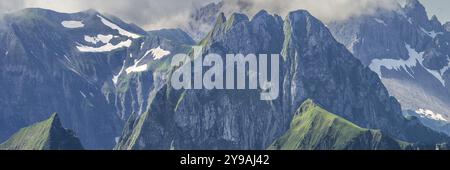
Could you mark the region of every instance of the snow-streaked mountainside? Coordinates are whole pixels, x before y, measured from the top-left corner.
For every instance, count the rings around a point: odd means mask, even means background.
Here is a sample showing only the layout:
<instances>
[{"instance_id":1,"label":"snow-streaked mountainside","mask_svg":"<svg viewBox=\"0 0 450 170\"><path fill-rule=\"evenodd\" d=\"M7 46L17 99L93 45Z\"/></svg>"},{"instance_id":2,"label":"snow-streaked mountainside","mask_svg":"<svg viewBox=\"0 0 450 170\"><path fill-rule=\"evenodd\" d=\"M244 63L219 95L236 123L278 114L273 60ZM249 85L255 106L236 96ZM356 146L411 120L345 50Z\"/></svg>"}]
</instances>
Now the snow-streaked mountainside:
<instances>
[{"instance_id":1,"label":"snow-streaked mountainside","mask_svg":"<svg viewBox=\"0 0 450 170\"><path fill-rule=\"evenodd\" d=\"M424 109L419 109L414 112L417 113L420 117L433 120L438 121L447 122L447 123L449 122L448 117L438 113L434 113L433 111Z\"/></svg>"},{"instance_id":2,"label":"snow-streaked mountainside","mask_svg":"<svg viewBox=\"0 0 450 170\"><path fill-rule=\"evenodd\" d=\"M131 116L115 149L266 149L287 131L297 110L301 109L301 104L310 98L331 112L336 114L362 128L380 129L387 135L407 142L424 144L434 149L436 143L448 142L449 137L426 128L419 121L406 119L402 114L399 103L389 95L376 74L364 66L341 44L336 41L325 25L304 10L292 11L285 19L262 10L252 18L242 14L235 13L226 19L223 13L219 15L213 29L201 42L205 55L209 53L217 53L222 55L226 53L261 53L278 54L282 55L281 70L280 98L270 102L259 100L258 90L239 91L213 90L174 90L168 85L155 91L155 95L144 114ZM362 146L364 142L360 141L353 142L349 136L340 136L346 132L337 134L335 138L344 139L349 143L341 142L341 146ZM340 123L321 126L329 129L341 128ZM311 134L326 134L326 131L314 131L322 128L313 128ZM367 132L362 139L370 139ZM322 145L326 146L328 140L323 140ZM308 122L313 120L304 120L306 127ZM316 118L312 116L304 119ZM363 148L372 148L370 145Z\"/></svg>"},{"instance_id":3,"label":"snow-streaked mountainside","mask_svg":"<svg viewBox=\"0 0 450 170\"><path fill-rule=\"evenodd\" d=\"M235 13L228 15L221 13L223 3L215 3L202 8L191 16L192 22L185 28L146 31L133 24L125 22L114 16L102 14L92 10L69 14L40 9L28 9L5 15L0 20L0 144L22 128L45 119L55 112L59 113L62 126L73 130L86 149L186 149L266 149L285 135L292 136L287 144L304 142L295 138L304 134L326 135L331 133L336 135L331 138L324 136L319 144L327 148L328 141L335 141L340 146L358 146L356 148L377 148L375 144L402 149L406 146L421 146L417 149L435 148L437 144L450 143L450 137L424 126L425 120L447 119L445 93L448 76L443 70L447 66L441 63L448 49L441 43L446 42L448 34L436 19L426 20L407 11L415 11L411 5L399 11L384 11L390 17L377 16L368 22L379 27L373 33L398 22L400 36L386 35L395 41L381 47L393 47L391 57L377 56L365 60L358 51L361 45L362 39L351 37L353 49L338 43L347 36L335 38L337 31L328 27L305 10L292 11L286 16L272 15L263 10L251 18L243 14ZM280 54L280 97L273 101L260 101L260 90L174 90L169 81L175 68L170 67L172 56L181 53L192 55L192 46L197 40L205 53L217 53L223 56L228 53ZM424 107L410 107L399 91L391 91L394 86L404 86L403 90L413 92L417 100L423 101ZM311 101L323 111L324 115L300 116L302 104ZM293 121L300 127L310 127L311 131L307 133L296 133L289 128ZM296 117L305 122L327 121L316 126L299 125ZM408 110L413 110L413 116L424 119L419 120L402 114ZM443 96L430 95L431 87ZM333 133L333 129L349 129L342 133ZM388 91L406 105L403 111L399 102ZM426 105L429 100L442 102L434 105ZM362 30L353 23L350 30ZM421 83L402 84L404 81ZM306 144L297 148L310 148Z\"/></svg>"},{"instance_id":4,"label":"snow-streaked mountainside","mask_svg":"<svg viewBox=\"0 0 450 170\"><path fill-rule=\"evenodd\" d=\"M403 7L399 6L396 10L379 10L375 15L367 16L355 17L346 21L328 24L330 29L337 40L344 44L362 63L378 74L390 93L398 99L404 110L416 110L420 109L430 110L450 117L450 34L435 16L429 18L423 5L417 0L408 0ZM450 131L437 129L436 130L443 131L450 135Z\"/></svg>"},{"instance_id":5,"label":"snow-streaked mountainside","mask_svg":"<svg viewBox=\"0 0 450 170\"><path fill-rule=\"evenodd\" d=\"M5 15L0 21L0 132L0 138L2 142L19 129L27 125L34 123L47 117L54 112L59 112L63 126L75 130L84 146L89 149L111 149L115 144L114 139L120 135L124 123L132 113L140 113L145 108L150 89L157 87L159 82L164 80L159 72L167 67L169 55L186 51L189 48L175 39L169 40L156 35L148 35L147 32L131 24L127 24L117 18L103 15L95 11L91 10L71 14L59 13L53 11L41 9L27 9L14 13Z\"/></svg>"}]
</instances>

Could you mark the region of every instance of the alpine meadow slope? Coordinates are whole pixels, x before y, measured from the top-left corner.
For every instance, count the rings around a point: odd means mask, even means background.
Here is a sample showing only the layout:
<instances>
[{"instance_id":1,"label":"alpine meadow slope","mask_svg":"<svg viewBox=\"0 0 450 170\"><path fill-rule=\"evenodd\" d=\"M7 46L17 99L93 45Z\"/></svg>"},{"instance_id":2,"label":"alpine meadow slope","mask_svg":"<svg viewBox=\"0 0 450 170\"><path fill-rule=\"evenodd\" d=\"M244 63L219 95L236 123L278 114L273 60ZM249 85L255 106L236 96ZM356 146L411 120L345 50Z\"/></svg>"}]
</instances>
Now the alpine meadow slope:
<instances>
[{"instance_id":1,"label":"alpine meadow slope","mask_svg":"<svg viewBox=\"0 0 450 170\"><path fill-rule=\"evenodd\" d=\"M27 127L23 128L4 143L0 144L0 150L82 150L83 148L80 141L75 135L73 131L63 128L60 121L58 114L54 113L50 118L44 121L31 125Z\"/></svg>"}]
</instances>

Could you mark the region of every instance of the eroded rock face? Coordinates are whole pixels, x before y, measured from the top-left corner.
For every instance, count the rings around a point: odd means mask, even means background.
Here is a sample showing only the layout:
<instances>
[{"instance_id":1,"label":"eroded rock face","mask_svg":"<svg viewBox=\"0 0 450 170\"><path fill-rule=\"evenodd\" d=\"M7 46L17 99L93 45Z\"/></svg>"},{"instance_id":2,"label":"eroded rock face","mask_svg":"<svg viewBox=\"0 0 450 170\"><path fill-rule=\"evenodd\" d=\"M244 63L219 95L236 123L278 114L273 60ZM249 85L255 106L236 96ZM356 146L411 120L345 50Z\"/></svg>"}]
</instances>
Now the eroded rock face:
<instances>
[{"instance_id":1,"label":"eroded rock face","mask_svg":"<svg viewBox=\"0 0 450 170\"><path fill-rule=\"evenodd\" d=\"M447 32L450 32L450 22L448 22L444 24L444 28L445 28Z\"/></svg>"},{"instance_id":2,"label":"eroded rock face","mask_svg":"<svg viewBox=\"0 0 450 170\"><path fill-rule=\"evenodd\" d=\"M108 148L114 145L114 138L120 130L122 125L111 106L99 90L104 81L108 81L111 74L109 67L115 64L116 59L121 57L124 51L117 51L109 55L105 54L85 54L76 50L77 42L83 42L83 35L89 35L93 33L114 34L107 26L98 26L101 21L96 12L89 11L73 14L63 14L41 9L27 9L22 11L4 16L0 33L1 46L7 48L1 48L0 67L0 86L1 92L0 99L1 103L0 114L0 140L4 141L16 131L25 126L47 118L54 112L59 112L63 124L67 127L75 130L87 148ZM62 23L67 20L80 20L85 19L84 26L76 29L66 28Z\"/></svg>"},{"instance_id":3,"label":"eroded rock face","mask_svg":"<svg viewBox=\"0 0 450 170\"><path fill-rule=\"evenodd\" d=\"M166 66L172 55L186 51L191 47L182 45L182 40L175 38L169 40L159 35L149 35L138 27L125 23L119 19L112 16L107 17L97 12L92 10L71 14L58 13L53 11L40 9L28 9L15 13L5 15L0 21L0 141L4 141L15 132L25 126L47 118L50 113L56 112L60 113L61 121L64 126L73 130L78 134L81 141L87 149L112 149L115 144L115 138L121 134L124 123L132 113L140 114L147 109L148 98L152 89L161 87L165 79ZM155 56L155 50L162 51L163 55Z\"/></svg>"},{"instance_id":4,"label":"eroded rock face","mask_svg":"<svg viewBox=\"0 0 450 170\"><path fill-rule=\"evenodd\" d=\"M387 88L391 95L395 96L400 102L404 110L416 110L420 108L430 110L445 115L450 115L450 91L448 86L449 78L449 74L448 69L450 65L449 51L450 35L434 15L429 20L423 4L416 0L409 0L403 8L399 6L397 10L379 10L375 15L369 16L362 16L345 21L336 23L328 24L331 31L337 40L342 43L353 53L355 57L361 60L363 64L377 73ZM449 131L442 131L449 134Z\"/></svg>"},{"instance_id":5,"label":"eroded rock face","mask_svg":"<svg viewBox=\"0 0 450 170\"><path fill-rule=\"evenodd\" d=\"M250 20L243 14L234 14L228 19L220 14L214 28L202 42L205 54L212 52L220 54L231 53L269 53L281 54L283 58L281 65L281 96L276 100L268 102L259 100L259 91L187 90L175 91L169 85L156 92L147 112L130 120L116 149L265 149L277 138L281 136L288 128L295 111L308 97L319 103L328 110L341 116L362 127L380 129L398 138L413 142L419 142L431 143L448 139L444 136L436 133L424 127L420 124L407 121L402 115L400 105L394 98L390 97L377 75L363 65L342 45L335 40L325 25L305 11L296 11L289 14L283 22L278 16L272 16L263 11ZM423 137L430 134L429 138Z\"/></svg>"}]
</instances>

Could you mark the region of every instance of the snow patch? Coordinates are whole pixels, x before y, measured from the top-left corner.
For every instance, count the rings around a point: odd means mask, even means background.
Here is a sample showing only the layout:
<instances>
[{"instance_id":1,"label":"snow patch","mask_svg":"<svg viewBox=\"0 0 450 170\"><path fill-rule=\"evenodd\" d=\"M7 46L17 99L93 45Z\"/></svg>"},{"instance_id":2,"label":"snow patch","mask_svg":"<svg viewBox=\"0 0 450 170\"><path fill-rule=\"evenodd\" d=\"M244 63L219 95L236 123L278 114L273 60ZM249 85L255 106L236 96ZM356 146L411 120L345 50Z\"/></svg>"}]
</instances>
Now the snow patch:
<instances>
[{"instance_id":1,"label":"snow patch","mask_svg":"<svg viewBox=\"0 0 450 170\"><path fill-rule=\"evenodd\" d=\"M81 52L107 52L115 50L120 48L129 47L131 46L132 42L131 40L127 40L119 43L115 45L111 44L112 43L107 43L107 44L100 47L92 47L79 44L77 47L77 49Z\"/></svg>"},{"instance_id":2,"label":"snow patch","mask_svg":"<svg viewBox=\"0 0 450 170\"><path fill-rule=\"evenodd\" d=\"M142 72L147 71L148 67L147 63L139 66L139 64L143 61L141 60L145 59L148 54L152 53L152 54L154 58L159 57L163 57L166 55L170 54L170 52L162 50L162 49L158 47L159 48L148 50L144 55L144 56L139 59L134 61L134 65L129 67L125 70L127 74L129 74L135 72ZM163 51L160 51L161 50Z\"/></svg>"},{"instance_id":3,"label":"snow patch","mask_svg":"<svg viewBox=\"0 0 450 170\"><path fill-rule=\"evenodd\" d=\"M82 21L62 21L61 24L63 26L66 28L74 29L75 28L80 28L84 27L84 23L83 25Z\"/></svg>"},{"instance_id":4,"label":"snow patch","mask_svg":"<svg viewBox=\"0 0 450 170\"><path fill-rule=\"evenodd\" d=\"M103 24L111 28L112 29L117 30L121 35L129 37L135 39L141 37L140 35L132 33L123 29L117 25L111 22L103 17L99 15L97 15L101 20Z\"/></svg>"},{"instance_id":5,"label":"snow patch","mask_svg":"<svg viewBox=\"0 0 450 170\"><path fill-rule=\"evenodd\" d=\"M68 57L67 55L64 55L65 59L70 63L72 62Z\"/></svg>"},{"instance_id":6,"label":"snow patch","mask_svg":"<svg viewBox=\"0 0 450 170\"><path fill-rule=\"evenodd\" d=\"M431 119L433 120L449 122L447 119L445 119L443 115L438 113L434 113L433 111L425 109L419 108L419 109L415 111L420 117L425 118Z\"/></svg>"},{"instance_id":7,"label":"snow patch","mask_svg":"<svg viewBox=\"0 0 450 170\"><path fill-rule=\"evenodd\" d=\"M120 139L120 136L116 137L115 138L115 143L118 144Z\"/></svg>"},{"instance_id":8,"label":"snow patch","mask_svg":"<svg viewBox=\"0 0 450 170\"><path fill-rule=\"evenodd\" d=\"M125 61L124 60L123 65L121 69L118 74L113 76L112 80L115 86L116 84L117 86L118 79L123 72L124 70L125 65Z\"/></svg>"},{"instance_id":9,"label":"snow patch","mask_svg":"<svg viewBox=\"0 0 450 170\"><path fill-rule=\"evenodd\" d=\"M147 51L144 55L144 57L148 55L150 52L153 56L154 60L158 60L170 54L172 52L168 51L167 51L163 49L159 46L158 47Z\"/></svg>"},{"instance_id":10,"label":"snow patch","mask_svg":"<svg viewBox=\"0 0 450 170\"><path fill-rule=\"evenodd\" d=\"M374 20L379 23L384 25L387 26L387 25L383 20L376 18Z\"/></svg>"},{"instance_id":11,"label":"snow patch","mask_svg":"<svg viewBox=\"0 0 450 170\"><path fill-rule=\"evenodd\" d=\"M138 65L136 64L132 66L127 68L126 71L127 74L134 73L142 72L147 71L148 67L148 65L146 64L140 66L136 66Z\"/></svg>"},{"instance_id":12,"label":"snow patch","mask_svg":"<svg viewBox=\"0 0 450 170\"><path fill-rule=\"evenodd\" d=\"M411 24L413 24L412 19L410 18L408 18L408 22Z\"/></svg>"},{"instance_id":13,"label":"snow patch","mask_svg":"<svg viewBox=\"0 0 450 170\"><path fill-rule=\"evenodd\" d=\"M86 94L81 91L80 90L80 94L84 97L82 98L87 98Z\"/></svg>"},{"instance_id":14,"label":"snow patch","mask_svg":"<svg viewBox=\"0 0 450 170\"><path fill-rule=\"evenodd\" d=\"M91 44L96 44L100 42L104 43L104 44L108 43L112 40L113 36L114 35L104 35L100 34L94 37L89 36L85 35L84 38L85 41L88 42L93 43Z\"/></svg>"},{"instance_id":15,"label":"snow patch","mask_svg":"<svg viewBox=\"0 0 450 170\"><path fill-rule=\"evenodd\" d=\"M437 35L439 35L444 34L442 32L428 31L427 32L424 28L420 27L420 28L423 32L429 36L434 39Z\"/></svg>"},{"instance_id":16,"label":"snow patch","mask_svg":"<svg viewBox=\"0 0 450 170\"><path fill-rule=\"evenodd\" d=\"M385 67L385 68L390 70L394 69L397 71L404 69L410 76L414 78L413 74L410 72L408 68L416 66L417 62L423 54L424 53L419 54L410 52L410 56L407 60L399 59L400 60L394 59L374 59L369 66L370 69L375 72L380 76L382 75L381 72L381 67ZM410 51L410 46L406 44L406 48Z\"/></svg>"},{"instance_id":17,"label":"snow patch","mask_svg":"<svg viewBox=\"0 0 450 170\"><path fill-rule=\"evenodd\" d=\"M358 43L359 41L359 37L358 39L357 35L354 35L352 39L350 44L348 45L347 49L349 49L351 53L354 53L354 45Z\"/></svg>"},{"instance_id":18,"label":"snow patch","mask_svg":"<svg viewBox=\"0 0 450 170\"><path fill-rule=\"evenodd\" d=\"M450 61L447 60L448 63L447 66L443 67L440 71L440 74L443 76L445 72L449 69L450 69Z\"/></svg>"},{"instance_id":19,"label":"snow patch","mask_svg":"<svg viewBox=\"0 0 450 170\"><path fill-rule=\"evenodd\" d=\"M140 48L140 50L142 50L144 46L145 42L142 42Z\"/></svg>"},{"instance_id":20,"label":"snow patch","mask_svg":"<svg viewBox=\"0 0 450 170\"><path fill-rule=\"evenodd\" d=\"M409 54L409 58L407 60L399 59L400 60L394 59L374 59L369 66L370 69L375 72L380 76L382 75L381 72L381 67L385 67L386 69L399 71L400 69L404 69L410 76L414 78L413 73L410 72L408 68L409 68L413 67L417 65L417 62L426 70L431 74L438 80L439 80L444 87L445 87L445 80L443 79L443 75L444 73L450 66L448 66L438 71L429 69L423 66L423 64L422 64L424 60L423 56L424 52L419 53L415 50L409 45L405 43L405 47L407 48Z\"/></svg>"}]
</instances>

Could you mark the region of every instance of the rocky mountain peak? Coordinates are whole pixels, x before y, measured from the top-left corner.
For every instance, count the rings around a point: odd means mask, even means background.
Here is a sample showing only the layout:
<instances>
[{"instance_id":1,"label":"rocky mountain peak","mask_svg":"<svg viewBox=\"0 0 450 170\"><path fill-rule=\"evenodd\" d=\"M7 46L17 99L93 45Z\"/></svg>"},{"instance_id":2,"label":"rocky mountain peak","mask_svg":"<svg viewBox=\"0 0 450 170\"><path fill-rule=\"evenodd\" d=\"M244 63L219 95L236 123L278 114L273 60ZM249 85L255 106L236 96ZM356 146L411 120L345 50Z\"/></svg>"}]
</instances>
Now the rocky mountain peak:
<instances>
[{"instance_id":1,"label":"rocky mountain peak","mask_svg":"<svg viewBox=\"0 0 450 170\"><path fill-rule=\"evenodd\" d=\"M226 23L227 21L227 19L224 13L222 12L217 16L216 23L217 24Z\"/></svg>"},{"instance_id":2,"label":"rocky mountain peak","mask_svg":"<svg viewBox=\"0 0 450 170\"><path fill-rule=\"evenodd\" d=\"M311 43L310 45L317 45L318 42L326 43L331 41L335 42L334 38L330 33L326 26L320 21L316 18L311 15L308 11L304 10L299 10L290 12L286 18L285 23L285 28L290 28L291 33L297 36L290 36L295 39L299 38L304 41ZM288 27L286 27L286 24L288 24Z\"/></svg>"},{"instance_id":3,"label":"rocky mountain peak","mask_svg":"<svg viewBox=\"0 0 450 170\"><path fill-rule=\"evenodd\" d=\"M431 27L430 26L428 16L425 7L417 0L407 0L404 10L406 14L411 20L412 22L416 22L417 23L425 29L430 31L433 28Z\"/></svg>"},{"instance_id":4,"label":"rocky mountain peak","mask_svg":"<svg viewBox=\"0 0 450 170\"><path fill-rule=\"evenodd\" d=\"M405 9L412 11L423 12L425 12L425 7L418 1L420 0L406 0L405 5Z\"/></svg>"},{"instance_id":5,"label":"rocky mountain peak","mask_svg":"<svg viewBox=\"0 0 450 170\"><path fill-rule=\"evenodd\" d=\"M21 129L19 132L15 133L12 137L2 144L0 146L0 150L12 150L10 149L19 150L62 150L79 149L83 149L83 148L79 140L75 135L73 131L63 128L58 115L59 114L55 113L47 120L29 126Z\"/></svg>"},{"instance_id":6,"label":"rocky mountain peak","mask_svg":"<svg viewBox=\"0 0 450 170\"><path fill-rule=\"evenodd\" d=\"M228 18L227 24L227 28L230 28L235 26L236 25L241 24L245 24L249 22L249 19L247 15L239 13L233 13L229 19Z\"/></svg>"}]
</instances>

